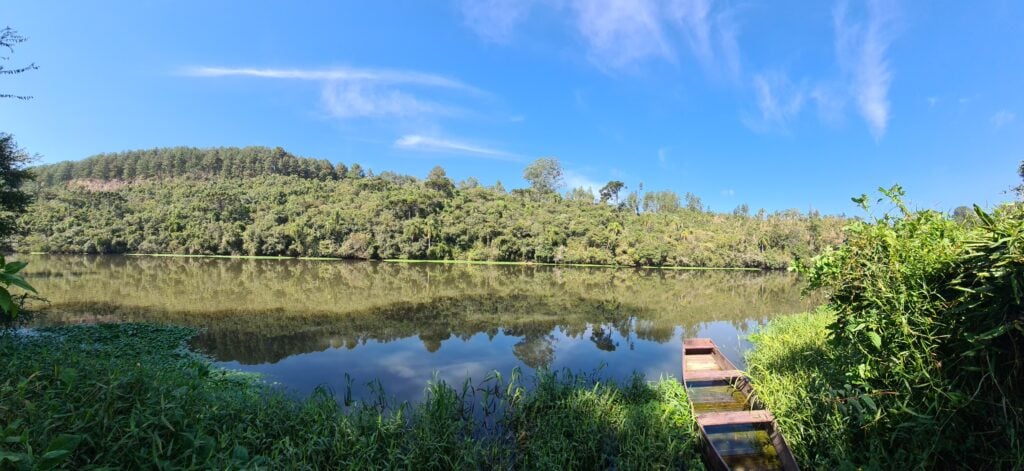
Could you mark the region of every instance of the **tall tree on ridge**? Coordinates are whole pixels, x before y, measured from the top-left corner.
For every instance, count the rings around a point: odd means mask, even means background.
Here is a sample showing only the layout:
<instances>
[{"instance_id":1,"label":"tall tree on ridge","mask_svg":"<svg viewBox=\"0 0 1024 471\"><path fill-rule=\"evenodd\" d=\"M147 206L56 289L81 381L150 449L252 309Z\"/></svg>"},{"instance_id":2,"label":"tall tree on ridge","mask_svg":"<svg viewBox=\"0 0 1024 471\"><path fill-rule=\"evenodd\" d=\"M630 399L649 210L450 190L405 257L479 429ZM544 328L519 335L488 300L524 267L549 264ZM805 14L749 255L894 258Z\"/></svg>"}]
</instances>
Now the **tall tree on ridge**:
<instances>
[{"instance_id":1,"label":"tall tree on ridge","mask_svg":"<svg viewBox=\"0 0 1024 471\"><path fill-rule=\"evenodd\" d=\"M560 163L555 158L539 158L529 165L524 169L523 178L529 182L533 190L540 194L546 194L555 193L563 184L563 169Z\"/></svg>"}]
</instances>

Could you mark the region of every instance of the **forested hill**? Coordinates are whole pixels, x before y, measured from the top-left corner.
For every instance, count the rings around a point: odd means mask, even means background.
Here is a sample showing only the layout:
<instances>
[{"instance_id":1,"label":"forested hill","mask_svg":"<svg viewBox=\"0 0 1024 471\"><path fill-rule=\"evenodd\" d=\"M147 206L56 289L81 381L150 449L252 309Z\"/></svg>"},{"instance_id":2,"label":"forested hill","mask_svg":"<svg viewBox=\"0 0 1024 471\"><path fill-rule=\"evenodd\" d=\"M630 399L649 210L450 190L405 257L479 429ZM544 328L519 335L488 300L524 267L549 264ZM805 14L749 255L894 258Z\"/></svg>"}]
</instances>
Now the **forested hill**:
<instances>
[{"instance_id":1,"label":"forested hill","mask_svg":"<svg viewBox=\"0 0 1024 471\"><path fill-rule=\"evenodd\" d=\"M297 157L280 148L254 147L237 148L233 147L204 149L189 147L174 147L96 155L79 161L69 161L33 168L37 181L43 186L54 186L74 180L130 180L189 176L198 177L247 178L265 175L288 175L321 180L335 180L346 177L350 169L344 164L334 165L327 160ZM352 164L353 175L362 176L363 171L358 164Z\"/></svg>"},{"instance_id":2,"label":"forested hill","mask_svg":"<svg viewBox=\"0 0 1024 471\"><path fill-rule=\"evenodd\" d=\"M358 166L293 156L279 148L173 148L105 154L79 161L36 167L35 202L21 220L21 233L12 242L16 250L62 253L154 253L339 257L365 259L445 259L636 265L784 268L796 257L808 257L841 240L842 219L792 211L750 214L744 205L729 213L713 213L704 209L698 197L687 194L684 202L672 191L628 192L621 182L611 182L597 194L582 188L559 194L561 169L557 161L540 158L523 172L532 187L507 191L499 183L488 188L471 179L454 184L438 166L424 179L387 172L373 175Z\"/></svg>"}]
</instances>

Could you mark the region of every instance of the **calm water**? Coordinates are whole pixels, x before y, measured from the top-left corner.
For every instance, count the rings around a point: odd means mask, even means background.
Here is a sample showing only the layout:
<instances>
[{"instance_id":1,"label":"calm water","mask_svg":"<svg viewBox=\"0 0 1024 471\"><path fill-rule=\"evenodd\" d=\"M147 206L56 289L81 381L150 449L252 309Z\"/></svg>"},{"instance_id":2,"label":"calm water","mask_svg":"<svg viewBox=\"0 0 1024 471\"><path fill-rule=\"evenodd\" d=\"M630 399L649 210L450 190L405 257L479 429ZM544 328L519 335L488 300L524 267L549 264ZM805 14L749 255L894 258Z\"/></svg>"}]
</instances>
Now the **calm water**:
<instances>
[{"instance_id":1,"label":"calm water","mask_svg":"<svg viewBox=\"0 0 1024 471\"><path fill-rule=\"evenodd\" d=\"M225 367L266 374L267 379L304 394L322 383L342 392L349 374L357 395L366 392L366 383L378 378L388 394L399 399L417 399L433 375L459 385L467 376L477 381L495 369L507 375L516 366L527 372L540 367L591 372L600 366L603 377L622 380L638 370L653 379L663 375L680 376L680 339L692 336L710 337L742 368L747 334L776 315L804 311L817 303L801 297L798 281L787 273L674 271L590 268L415 264L364 262L103 256L24 256L30 263L25 275L51 303L40 323L145 321L205 328L193 344Z\"/></svg>"}]
</instances>

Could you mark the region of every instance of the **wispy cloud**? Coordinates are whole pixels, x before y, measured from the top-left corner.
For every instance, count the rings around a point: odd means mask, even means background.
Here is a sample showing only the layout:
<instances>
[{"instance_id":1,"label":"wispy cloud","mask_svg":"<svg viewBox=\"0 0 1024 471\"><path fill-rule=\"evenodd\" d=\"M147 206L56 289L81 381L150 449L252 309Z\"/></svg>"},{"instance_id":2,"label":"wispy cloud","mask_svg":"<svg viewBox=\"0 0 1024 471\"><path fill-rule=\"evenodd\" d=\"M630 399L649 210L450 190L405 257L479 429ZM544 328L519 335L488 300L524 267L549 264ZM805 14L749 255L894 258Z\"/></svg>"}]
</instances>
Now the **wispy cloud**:
<instances>
[{"instance_id":1,"label":"wispy cloud","mask_svg":"<svg viewBox=\"0 0 1024 471\"><path fill-rule=\"evenodd\" d=\"M463 154L498 160L513 161L518 162L522 161L522 157L516 154L496 149L486 147L464 141L413 134L409 134L398 138L394 143L394 147L407 150Z\"/></svg>"},{"instance_id":2,"label":"wispy cloud","mask_svg":"<svg viewBox=\"0 0 1024 471\"><path fill-rule=\"evenodd\" d=\"M990 119L991 123L997 128L999 128L1014 122L1016 118L1016 114L1007 110L1001 110L994 114Z\"/></svg>"},{"instance_id":3,"label":"wispy cloud","mask_svg":"<svg viewBox=\"0 0 1024 471\"><path fill-rule=\"evenodd\" d=\"M730 197L735 196L735 190L733 189L723 189L720 193L724 196Z\"/></svg>"},{"instance_id":4,"label":"wispy cloud","mask_svg":"<svg viewBox=\"0 0 1024 471\"><path fill-rule=\"evenodd\" d=\"M576 15L576 27L586 42L589 50L588 57L595 64L602 68L621 69L650 58L658 58L670 61L675 61L674 51L665 36L659 15L659 6L654 0L575 0L572 7Z\"/></svg>"},{"instance_id":5,"label":"wispy cloud","mask_svg":"<svg viewBox=\"0 0 1024 471\"><path fill-rule=\"evenodd\" d=\"M787 131L789 123L798 116L804 105L807 94L803 86L792 83L786 74L779 71L774 71L755 75L753 83L760 115L759 119L744 118L745 123L756 131L762 132L772 130Z\"/></svg>"},{"instance_id":6,"label":"wispy cloud","mask_svg":"<svg viewBox=\"0 0 1024 471\"><path fill-rule=\"evenodd\" d=\"M517 26L525 20L534 4L533 0L460 0L460 7L466 24L478 35L485 40L498 43L506 43L510 41Z\"/></svg>"},{"instance_id":7,"label":"wispy cloud","mask_svg":"<svg viewBox=\"0 0 1024 471\"><path fill-rule=\"evenodd\" d=\"M816 105L820 119L827 123L836 124L842 121L848 104L853 104L876 140L884 136L890 119L891 107L888 95L893 76L886 53L895 36L897 14L893 3L880 0L867 0L867 6L860 21L853 21L849 2L842 0L833 11L836 59L841 73L838 77L792 80L784 73L776 70L754 74L752 86L760 116L757 120L744 116L744 122L755 131L788 131L788 124L794 120L811 104ZM937 98L928 100L931 106L938 102Z\"/></svg>"},{"instance_id":8,"label":"wispy cloud","mask_svg":"<svg viewBox=\"0 0 1024 471\"><path fill-rule=\"evenodd\" d=\"M599 183L588 177L578 172L570 170L564 170L564 179L567 189L571 189L580 188L589 189L596 193L603 187L603 183Z\"/></svg>"},{"instance_id":9,"label":"wispy cloud","mask_svg":"<svg viewBox=\"0 0 1024 471\"><path fill-rule=\"evenodd\" d=\"M331 82L324 86L322 97L324 106L331 115L343 119L360 117L377 118L386 118L390 117L403 118L426 115L451 116L462 114L461 109L418 98L412 95L396 89L381 88L365 84L341 82Z\"/></svg>"},{"instance_id":10,"label":"wispy cloud","mask_svg":"<svg viewBox=\"0 0 1024 471\"><path fill-rule=\"evenodd\" d=\"M895 36L894 30L897 14L894 2L882 0L868 0L867 5L866 18L859 22L850 22L849 17L849 3L844 0L838 4L834 12L834 22L836 34L835 48L840 65L851 81L852 90L860 113L865 120L873 136L878 140L885 134L890 117L890 105L888 94L892 80L892 73L887 55L887 51Z\"/></svg>"},{"instance_id":11,"label":"wispy cloud","mask_svg":"<svg viewBox=\"0 0 1024 471\"><path fill-rule=\"evenodd\" d=\"M367 82L397 85L401 84L458 89L476 92L480 90L459 81L439 75L414 71L364 68L293 69L208 67L199 66L182 69L185 75L197 77L226 77L235 76L280 79L291 79L321 81Z\"/></svg>"},{"instance_id":12,"label":"wispy cloud","mask_svg":"<svg viewBox=\"0 0 1024 471\"><path fill-rule=\"evenodd\" d=\"M675 63L679 60L678 51L688 48L705 69L725 69L734 79L738 76L740 65L738 30L733 20L734 10L720 7L721 3L714 0L573 0L551 1L525 0L458 0L466 25L485 41L504 43L510 42L517 27L526 21L533 10L539 7L552 9L565 16L583 39L587 57L596 66L607 71L627 69L649 60L659 60Z\"/></svg>"},{"instance_id":13,"label":"wispy cloud","mask_svg":"<svg viewBox=\"0 0 1024 471\"><path fill-rule=\"evenodd\" d=\"M737 38L738 30L733 20L733 10L715 11L711 0L671 0L664 6L665 14L684 38L691 52L706 69L715 69L718 62L722 62L732 78L738 77L740 70L739 47Z\"/></svg>"},{"instance_id":14,"label":"wispy cloud","mask_svg":"<svg viewBox=\"0 0 1024 471\"><path fill-rule=\"evenodd\" d=\"M484 94L480 90L457 80L440 75L406 70L359 68L291 69L199 66L183 69L182 73L187 76L212 78L231 77L246 77L266 79L314 81L322 84L322 106L333 116L341 119L360 118L407 118L417 116L453 116L465 113L463 109L416 96L426 89L445 89L475 95Z\"/></svg>"}]
</instances>

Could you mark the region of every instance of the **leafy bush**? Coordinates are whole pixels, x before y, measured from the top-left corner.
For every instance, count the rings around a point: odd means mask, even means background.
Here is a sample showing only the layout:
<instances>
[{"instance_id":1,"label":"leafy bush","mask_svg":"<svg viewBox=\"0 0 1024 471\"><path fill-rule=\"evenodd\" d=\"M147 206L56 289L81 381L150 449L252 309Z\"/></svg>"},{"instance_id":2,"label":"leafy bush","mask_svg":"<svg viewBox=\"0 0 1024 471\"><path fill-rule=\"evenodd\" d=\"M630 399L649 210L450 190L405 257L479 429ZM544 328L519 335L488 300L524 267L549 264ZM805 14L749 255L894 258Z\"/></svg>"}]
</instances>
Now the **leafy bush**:
<instances>
[{"instance_id":1,"label":"leafy bush","mask_svg":"<svg viewBox=\"0 0 1024 471\"><path fill-rule=\"evenodd\" d=\"M1020 414L1024 401L1022 366L1024 342L1024 277L1024 210L1010 205L990 214L974 207L980 221L969 229L935 211L910 211L903 201L901 187L880 190L898 211L846 227L847 243L823 254L801 269L808 277L810 287L827 290L836 321L829 327L831 359L844 368L842 382L833 385L832 396L850 429L851 447L862 459L872 455L888 465L929 467L955 465L969 468L1020 467L1024 462L1024 418ZM868 209L866 196L855 200Z\"/></svg>"}]
</instances>

